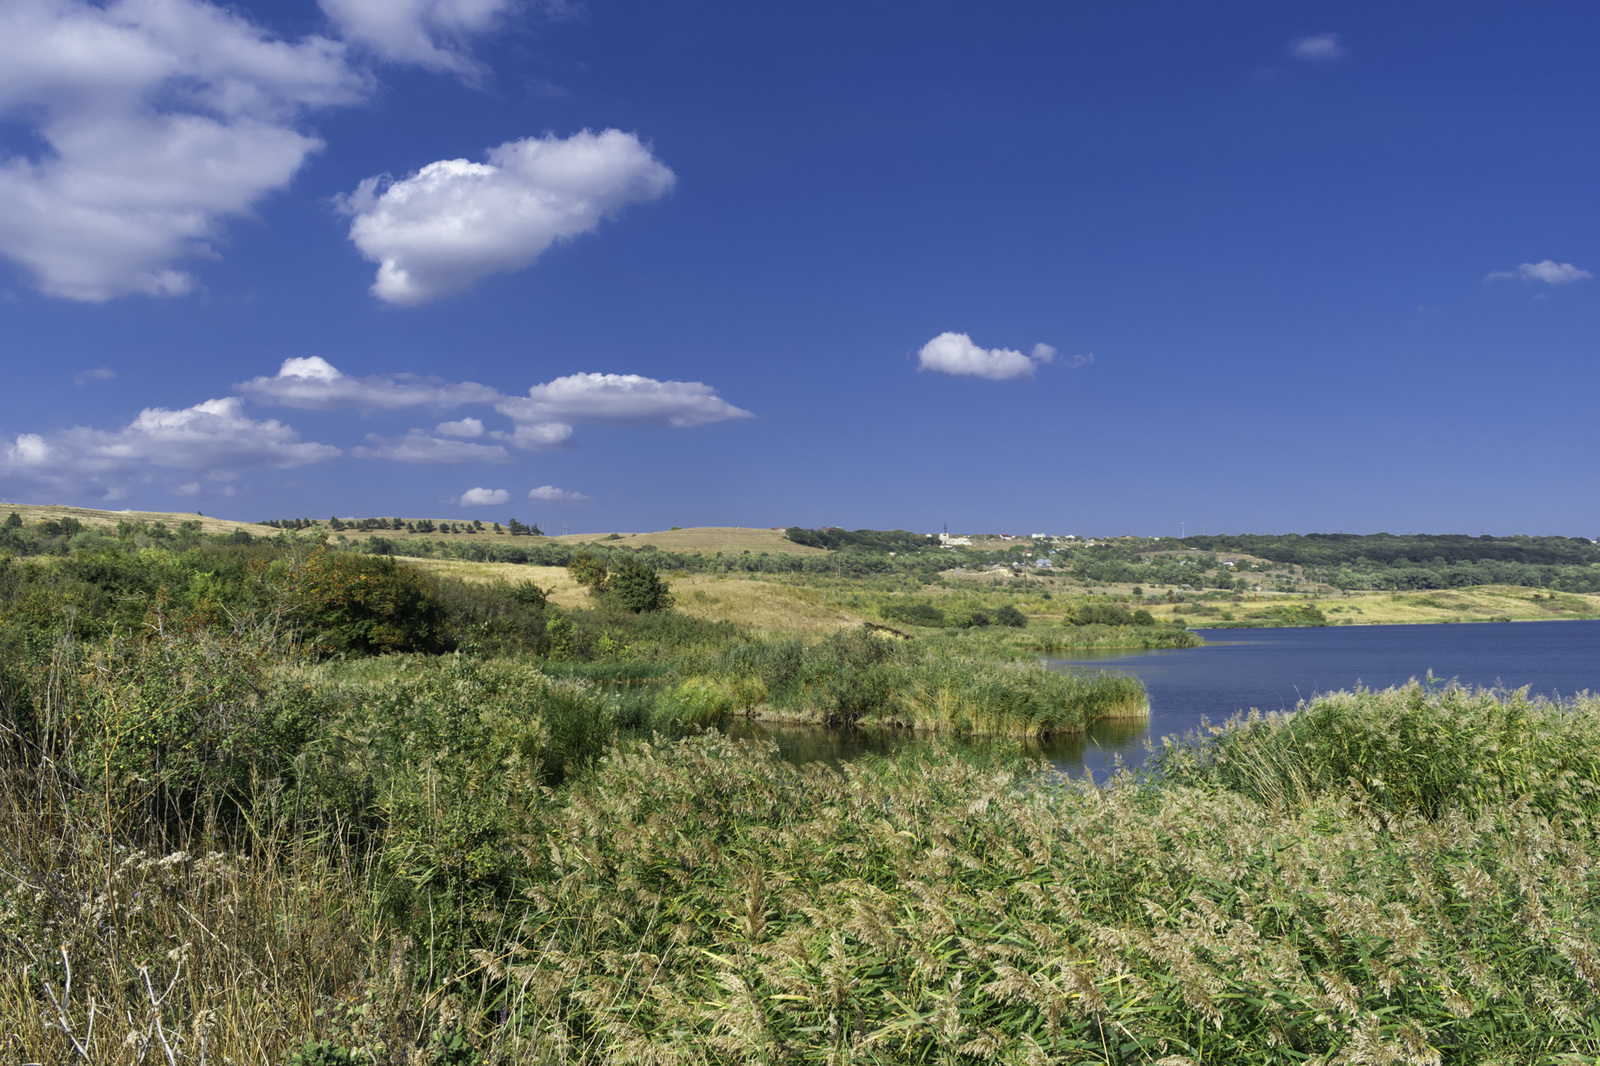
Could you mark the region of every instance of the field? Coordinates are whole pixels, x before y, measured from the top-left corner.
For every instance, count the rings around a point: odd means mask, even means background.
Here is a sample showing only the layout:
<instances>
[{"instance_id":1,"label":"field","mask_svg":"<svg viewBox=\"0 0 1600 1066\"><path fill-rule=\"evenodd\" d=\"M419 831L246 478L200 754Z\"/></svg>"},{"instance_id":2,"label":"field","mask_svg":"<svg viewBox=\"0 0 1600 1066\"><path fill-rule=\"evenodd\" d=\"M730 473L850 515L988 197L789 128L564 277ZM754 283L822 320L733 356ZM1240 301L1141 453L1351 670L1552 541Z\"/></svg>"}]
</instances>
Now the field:
<instances>
[{"instance_id":1,"label":"field","mask_svg":"<svg viewBox=\"0 0 1600 1066\"><path fill-rule=\"evenodd\" d=\"M827 550L797 544L787 539L782 530L735 527L696 527L648 533L574 534L545 538L552 541L568 543L605 543L631 547L652 547L662 551L708 554L737 554L747 551L794 555L827 555Z\"/></svg>"},{"instance_id":2,"label":"field","mask_svg":"<svg viewBox=\"0 0 1600 1066\"><path fill-rule=\"evenodd\" d=\"M818 635L860 625L867 617L831 604L821 591L740 575L687 574L669 578L679 612L712 621L729 621L764 635ZM400 563L428 572L477 583L530 581L550 591L551 602L566 608L583 608L593 603L590 594L573 579L566 568L429 559L403 559Z\"/></svg>"},{"instance_id":3,"label":"field","mask_svg":"<svg viewBox=\"0 0 1600 1066\"><path fill-rule=\"evenodd\" d=\"M1360 592L1310 597L1290 594L1253 593L1187 603L1181 607L1157 602L1147 608L1159 619L1182 617L1195 626L1245 620L1277 608L1310 606L1320 612L1329 624L1346 625L1377 624L1407 624L1600 618L1600 594L1555 592L1521 587L1488 585L1461 589L1402 592Z\"/></svg>"},{"instance_id":4,"label":"field","mask_svg":"<svg viewBox=\"0 0 1600 1066\"><path fill-rule=\"evenodd\" d=\"M254 536L276 534L276 529L254 523L223 519L192 513L175 513L132 511L116 511L53 505L41 505L0 503L0 518L14 511L26 523L30 524L66 518L72 518L91 528L114 529L119 521L161 523L174 530L181 524L187 522L200 522L200 532L207 534L225 534L242 529Z\"/></svg>"}]
</instances>

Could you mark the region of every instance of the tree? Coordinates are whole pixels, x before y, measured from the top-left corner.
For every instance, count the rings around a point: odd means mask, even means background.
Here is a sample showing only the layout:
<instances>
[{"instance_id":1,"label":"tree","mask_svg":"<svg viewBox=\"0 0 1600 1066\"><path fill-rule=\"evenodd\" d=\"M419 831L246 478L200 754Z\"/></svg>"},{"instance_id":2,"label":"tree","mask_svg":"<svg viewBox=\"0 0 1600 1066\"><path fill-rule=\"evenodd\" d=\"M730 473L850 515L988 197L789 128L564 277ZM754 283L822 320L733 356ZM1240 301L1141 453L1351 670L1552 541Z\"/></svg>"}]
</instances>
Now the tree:
<instances>
[{"instance_id":1,"label":"tree","mask_svg":"<svg viewBox=\"0 0 1600 1066\"><path fill-rule=\"evenodd\" d=\"M1008 604L1002 606L995 612L994 621L998 625L1017 628L1025 627L1027 623L1027 618L1019 609L1012 605Z\"/></svg>"},{"instance_id":2,"label":"tree","mask_svg":"<svg viewBox=\"0 0 1600 1066\"><path fill-rule=\"evenodd\" d=\"M5 520L3 528L10 530L20 530L23 526L23 521L17 512L12 511Z\"/></svg>"},{"instance_id":3,"label":"tree","mask_svg":"<svg viewBox=\"0 0 1600 1066\"><path fill-rule=\"evenodd\" d=\"M622 557L605 578L601 590L605 598L635 613L650 612L670 608L674 602L667 582L646 562L630 555Z\"/></svg>"},{"instance_id":4,"label":"tree","mask_svg":"<svg viewBox=\"0 0 1600 1066\"><path fill-rule=\"evenodd\" d=\"M590 552L580 552L568 565L569 572L576 582L597 594L605 590L608 578L608 569L603 561Z\"/></svg>"}]
</instances>

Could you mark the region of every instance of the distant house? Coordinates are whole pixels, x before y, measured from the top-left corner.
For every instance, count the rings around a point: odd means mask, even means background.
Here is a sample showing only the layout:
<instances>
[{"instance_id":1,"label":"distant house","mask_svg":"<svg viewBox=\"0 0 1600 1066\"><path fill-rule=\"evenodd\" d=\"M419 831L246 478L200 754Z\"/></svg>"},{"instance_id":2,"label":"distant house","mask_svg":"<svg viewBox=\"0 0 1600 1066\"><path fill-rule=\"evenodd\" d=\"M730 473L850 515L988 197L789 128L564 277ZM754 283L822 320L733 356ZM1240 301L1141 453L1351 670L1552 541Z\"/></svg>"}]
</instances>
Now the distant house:
<instances>
[{"instance_id":1,"label":"distant house","mask_svg":"<svg viewBox=\"0 0 1600 1066\"><path fill-rule=\"evenodd\" d=\"M1042 568L1049 568L1053 567L1053 563L1051 559L1047 558L1040 558L1034 561L1035 567Z\"/></svg>"}]
</instances>

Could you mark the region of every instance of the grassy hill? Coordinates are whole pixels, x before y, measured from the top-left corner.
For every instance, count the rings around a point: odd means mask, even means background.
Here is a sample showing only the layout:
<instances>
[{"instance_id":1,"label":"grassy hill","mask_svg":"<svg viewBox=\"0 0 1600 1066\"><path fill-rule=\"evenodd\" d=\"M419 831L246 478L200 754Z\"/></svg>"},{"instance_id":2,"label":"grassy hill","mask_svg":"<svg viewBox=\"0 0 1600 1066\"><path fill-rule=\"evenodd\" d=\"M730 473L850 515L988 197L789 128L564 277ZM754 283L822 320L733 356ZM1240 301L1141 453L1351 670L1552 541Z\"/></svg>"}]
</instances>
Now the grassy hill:
<instances>
[{"instance_id":1,"label":"grassy hill","mask_svg":"<svg viewBox=\"0 0 1600 1066\"><path fill-rule=\"evenodd\" d=\"M201 532L207 534L226 534L242 528L252 535L275 535L278 530L256 523L216 518L195 513L104 510L57 505L39 505L0 503L0 519L14 511L28 524L72 518L92 528L113 528L121 521L161 523L175 529L182 522L198 521L201 525Z\"/></svg>"}]
</instances>

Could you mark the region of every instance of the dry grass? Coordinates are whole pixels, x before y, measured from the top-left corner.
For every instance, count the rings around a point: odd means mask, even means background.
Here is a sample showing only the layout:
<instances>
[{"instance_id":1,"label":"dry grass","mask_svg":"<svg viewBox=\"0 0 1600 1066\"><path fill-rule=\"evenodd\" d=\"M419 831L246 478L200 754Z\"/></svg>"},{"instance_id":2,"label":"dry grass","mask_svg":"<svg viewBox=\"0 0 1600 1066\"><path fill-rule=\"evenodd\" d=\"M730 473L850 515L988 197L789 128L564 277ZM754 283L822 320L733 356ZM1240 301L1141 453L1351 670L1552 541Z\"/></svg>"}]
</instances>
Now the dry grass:
<instances>
[{"instance_id":1,"label":"dry grass","mask_svg":"<svg viewBox=\"0 0 1600 1066\"><path fill-rule=\"evenodd\" d=\"M198 514L136 511L112 511L56 505L37 505L0 503L0 516L15 511L25 523L31 524L70 517L92 528L113 529L120 521L162 523L175 530L181 522L198 521L204 534L226 534L242 528L254 536L273 536L279 531L274 528L254 523L222 519Z\"/></svg>"},{"instance_id":2,"label":"dry grass","mask_svg":"<svg viewBox=\"0 0 1600 1066\"><path fill-rule=\"evenodd\" d=\"M1218 601L1210 605L1246 620L1251 613L1282 605L1309 605L1321 610L1331 624L1413 624L1455 622L1478 622L1509 619L1519 621L1600 617L1600 594L1579 594L1547 591L1517 586L1491 585L1459 589L1403 592L1359 592L1349 595L1326 595L1313 599L1291 594L1248 593L1241 602ZM1174 616L1170 605L1159 604L1148 607L1160 621ZM1192 611L1184 617L1197 626L1216 619L1216 615L1195 615Z\"/></svg>"},{"instance_id":3,"label":"dry grass","mask_svg":"<svg viewBox=\"0 0 1600 1066\"><path fill-rule=\"evenodd\" d=\"M566 568L560 567L457 560L396 557L397 563L437 575L468 582L490 584L501 582L512 584L529 581L550 591L550 599L559 606L567 608L582 608L591 603L588 591L574 580Z\"/></svg>"},{"instance_id":4,"label":"dry grass","mask_svg":"<svg viewBox=\"0 0 1600 1066\"><path fill-rule=\"evenodd\" d=\"M776 583L745 576L686 575L672 580L672 590L680 610L689 615L711 620L728 620L766 635L821 635L860 625L865 619L859 615L827 603L819 590Z\"/></svg>"},{"instance_id":5,"label":"dry grass","mask_svg":"<svg viewBox=\"0 0 1600 1066\"><path fill-rule=\"evenodd\" d=\"M863 616L826 603L822 592L741 575L668 574L667 578L679 610L691 616L711 620L728 620L764 635L821 635L862 624ZM396 558L399 563L442 576L481 583L531 581L551 591L551 601L564 608L583 608L592 604L588 591L573 580L566 568L451 560Z\"/></svg>"},{"instance_id":6,"label":"dry grass","mask_svg":"<svg viewBox=\"0 0 1600 1066\"><path fill-rule=\"evenodd\" d=\"M738 527L697 527L649 533L618 533L616 541L606 540L613 534L601 533L574 534L544 539L565 543L595 543L631 547L649 546L662 551L707 554L738 554L744 552L801 555L826 555L827 551L797 544L786 539L782 530Z\"/></svg>"}]
</instances>

